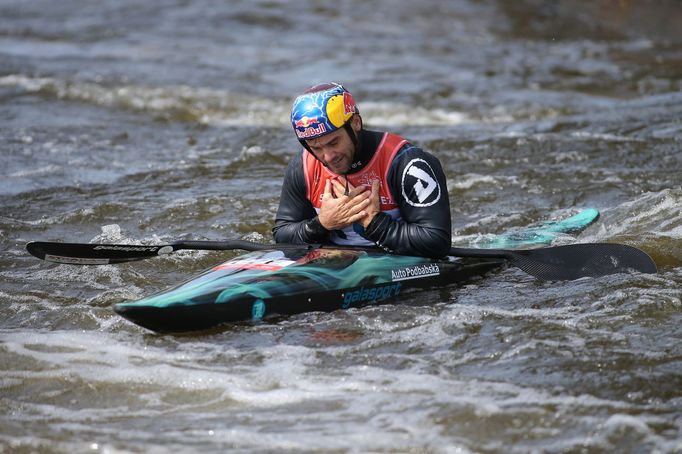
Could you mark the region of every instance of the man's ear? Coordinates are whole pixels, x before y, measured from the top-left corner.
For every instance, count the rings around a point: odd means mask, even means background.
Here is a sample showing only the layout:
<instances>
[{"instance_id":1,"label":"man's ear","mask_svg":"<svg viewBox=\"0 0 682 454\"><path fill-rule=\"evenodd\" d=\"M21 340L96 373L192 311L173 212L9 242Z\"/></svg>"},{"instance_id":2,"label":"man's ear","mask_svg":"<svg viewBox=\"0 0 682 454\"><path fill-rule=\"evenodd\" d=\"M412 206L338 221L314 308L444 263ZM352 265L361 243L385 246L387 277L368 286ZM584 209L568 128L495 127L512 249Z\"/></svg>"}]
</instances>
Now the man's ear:
<instances>
[{"instance_id":1,"label":"man's ear","mask_svg":"<svg viewBox=\"0 0 682 454\"><path fill-rule=\"evenodd\" d=\"M362 117L358 114L354 114L350 121L352 129L354 130L356 134L359 134L363 127Z\"/></svg>"}]
</instances>

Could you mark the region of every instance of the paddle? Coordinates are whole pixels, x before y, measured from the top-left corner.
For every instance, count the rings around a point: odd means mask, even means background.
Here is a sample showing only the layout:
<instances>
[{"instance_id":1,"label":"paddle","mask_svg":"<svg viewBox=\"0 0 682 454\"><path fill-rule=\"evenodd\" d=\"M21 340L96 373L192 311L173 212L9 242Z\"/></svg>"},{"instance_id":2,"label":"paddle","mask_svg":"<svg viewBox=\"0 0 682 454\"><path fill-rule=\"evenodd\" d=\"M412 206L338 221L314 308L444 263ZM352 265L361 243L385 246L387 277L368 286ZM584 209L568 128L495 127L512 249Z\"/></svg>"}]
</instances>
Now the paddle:
<instances>
[{"instance_id":1,"label":"paddle","mask_svg":"<svg viewBox=\"0 0 682 454\"><path fill-rule=\"evenodd\" d=\"M583 277L594 277L634 271L645 273L657 273L656 265L648 255L639 249L627 245L604 243L588 243L535 249L521 250L450 248L450 255L460 257L506 259L512 265L541 280L571 280ZM264 244L240 240L230 241L179 241L168 244L151 246L139 245L68 243L50 242L29 242L26 247L29 253L43 260L60 263L87 265L109 264L140 260L167 254L180 250L230 250L237 249L252 251L274 249L287 250L314 249L322 245Z\"/></svg>"},{"instance_id":2,"label":"paddle","mask_svg":"<svg viewBox=\"0 0 682 454\"><path fill-rule=\"evenodd\" d=\"M213 250L218 251L239 249L248 251L269 250L273 249L290 250L313 249L321 245L264 244L241 240L228 240L226 241L177 241L172 243L160 245L101 244L48 242L29 242L26 246L28 252L38 258L48 261L59 263L83 265L93 265L110 264L141 260L169 254L181 250Z\"/></svg>"}]
</instances>

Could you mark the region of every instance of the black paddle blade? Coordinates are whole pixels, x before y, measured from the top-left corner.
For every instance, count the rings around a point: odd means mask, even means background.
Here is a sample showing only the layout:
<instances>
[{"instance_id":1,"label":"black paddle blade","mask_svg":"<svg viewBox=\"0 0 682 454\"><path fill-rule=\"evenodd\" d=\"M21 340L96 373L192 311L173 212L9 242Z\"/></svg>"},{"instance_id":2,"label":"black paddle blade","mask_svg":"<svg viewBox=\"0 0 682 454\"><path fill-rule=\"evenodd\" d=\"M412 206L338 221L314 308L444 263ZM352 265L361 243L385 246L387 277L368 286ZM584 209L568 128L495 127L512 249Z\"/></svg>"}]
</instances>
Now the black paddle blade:
<instances>
[{"instance_id":1,"label":"black paddle blade","mask_svg":"<svg viewBox=\"0 0 682 454\"><path fill-rule=\"evenodd\" d=\"M513 265L541 280L572 280L584 277L597 277L620 273L639 272L652 274L657 272L656 265L649 255L638 249L627 245L604 243L587 243L528 250L507 251L507 256Z\"/></svg>"},{"instance_id":2,"label":"black paddle blade","mask_svg":"<svg viewBox=\"0 0 682 454\"><path fill-rule=\"evenodd\" d=\"M26 246L28 252L39 259L57 263L81 265L98 265L119 263L140 260L170 253L174 250L172 245L145 246L129 245L103 244L71 243L46 242L29 242Z\"/></svg>"}]
</instances>

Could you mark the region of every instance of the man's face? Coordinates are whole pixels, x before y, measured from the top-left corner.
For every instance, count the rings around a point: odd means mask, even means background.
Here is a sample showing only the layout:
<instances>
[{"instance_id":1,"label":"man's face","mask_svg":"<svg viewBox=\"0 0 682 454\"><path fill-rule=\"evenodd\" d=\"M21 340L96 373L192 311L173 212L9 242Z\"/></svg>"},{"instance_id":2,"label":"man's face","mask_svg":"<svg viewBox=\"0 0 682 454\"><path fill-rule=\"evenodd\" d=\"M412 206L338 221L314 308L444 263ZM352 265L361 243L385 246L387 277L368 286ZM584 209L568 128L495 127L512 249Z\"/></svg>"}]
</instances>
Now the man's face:
<instances>
[{"instance_id":1,"label":"man's face","mask_svg":"<svg viewBox=\"0 0 682 454\"><path fill-rule=\"evenodd\" d=\"M342 128L318 138L307 140L308 145L316 157L330 169L333 173L340 174L346 173L351 167L355 153L355 147L346 130ZM360 131L360 123L359 118L356 114L351 120L351 125L356 134Z\"/></svg>"}]
</instances>

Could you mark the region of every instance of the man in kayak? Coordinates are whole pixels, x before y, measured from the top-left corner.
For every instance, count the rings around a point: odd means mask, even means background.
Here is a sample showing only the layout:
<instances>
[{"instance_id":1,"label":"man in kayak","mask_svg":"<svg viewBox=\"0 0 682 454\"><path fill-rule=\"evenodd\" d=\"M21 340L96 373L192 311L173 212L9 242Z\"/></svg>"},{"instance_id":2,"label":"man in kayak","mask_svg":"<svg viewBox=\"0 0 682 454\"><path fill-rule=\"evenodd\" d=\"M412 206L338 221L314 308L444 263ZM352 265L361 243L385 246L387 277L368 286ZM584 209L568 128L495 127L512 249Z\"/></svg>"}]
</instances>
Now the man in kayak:
<instances>
[{"instance_id":1,"label":"man in kayak","mask_svg":"<svg viewBox=\"0 0 682 454\"><path fill-rule=\"evenodd\" d=\"M286 171L273 232L276 242L303 244L330 243L342 245L379 246L388 251L399 254L438 257L446 256L451 246L451 221L446 179L438 159L395 134L366 130L353 97L343 86L333 83L325 83L310 88L294 100L291 116L292 126L304 150L291 160Z\"/></svg>"}]
</instances>

